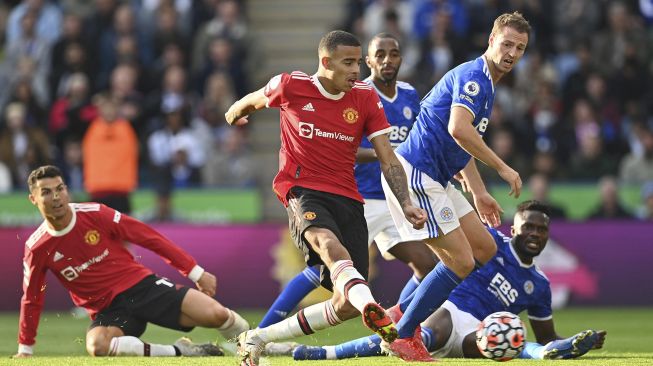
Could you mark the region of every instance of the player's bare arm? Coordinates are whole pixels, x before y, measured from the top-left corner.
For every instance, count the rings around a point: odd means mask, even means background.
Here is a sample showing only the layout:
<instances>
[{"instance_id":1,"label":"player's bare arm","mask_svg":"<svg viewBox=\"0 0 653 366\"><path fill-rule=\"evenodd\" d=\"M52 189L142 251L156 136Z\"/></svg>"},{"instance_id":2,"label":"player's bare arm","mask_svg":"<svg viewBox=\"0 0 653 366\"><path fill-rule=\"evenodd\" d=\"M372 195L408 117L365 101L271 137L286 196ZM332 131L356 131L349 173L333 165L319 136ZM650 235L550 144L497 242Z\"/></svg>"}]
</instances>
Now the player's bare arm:
<instances>
[{"instance_id":1,"label":"player's bare arm","mask_svg":"<svg viewBox=\"0 0 653 366\"><path fill-rule=\"evenodd\" d=\"M511 189L510 194L518 198L521 191L522 182L518 173L510 167L488 147L473 126L473 115L466 109L455 105L451 110L450 120L448 126L448 131L459 146L460 146L471 155L482 162L496 170L501 177L509 184Z\"/></svg>"},{"instance_id":2,"label":"player's bare arm","mask_svg":"<svg viewBox=\"0 0 653 366\"><path fill-rule=\"evenodd\" d=\"M493 227L500 225L500 218L503 210L495 199L490 195L485 186L476 166L475 159L470 159L470 160L460 173L464 181L466 186L473 196L475 206L480 217L484 223Z\"/></svg>"},{"instance_id":3,"label":"player's bare arm","mask_svg":"<svg viewBox=\"0 0 653 366\"><path fill-rule=\"evenodd\" d=\"M422 209L413 206L408 191L406 174L401 164L397 158L391 146L387 135L383 134L371 139L375 152L378 157L383 174L390 188L397 199L400 203L406 217L413 225L414 229L421 229L426 221L427 217L426 212Z\"/></svg>"},{"instance_id":4,"label":"player's bare arm","mask_svg":"<svg viewBox=\"0 0 653 366\"><path fill-rule=\"evenodd\" d=\"M248 121L247 117L252 113L258 110L265 108L268 99L264 93L264 87L247 95L234 103L225 114L226 121L231 125L235 124L240 125L246 124Z\"/></svg>"},{"instance_id":5,"label":"player's bare arm","mask_svg":"<svg viewBox=\"0 0 653 366\"><path fill-rule=\"evenodd\" d=\"M378 161L378 158L374 149L369 148L365 148L359 147L356 154L356 162L359 163L368 163Z\"/></svg>"}]
</instances>

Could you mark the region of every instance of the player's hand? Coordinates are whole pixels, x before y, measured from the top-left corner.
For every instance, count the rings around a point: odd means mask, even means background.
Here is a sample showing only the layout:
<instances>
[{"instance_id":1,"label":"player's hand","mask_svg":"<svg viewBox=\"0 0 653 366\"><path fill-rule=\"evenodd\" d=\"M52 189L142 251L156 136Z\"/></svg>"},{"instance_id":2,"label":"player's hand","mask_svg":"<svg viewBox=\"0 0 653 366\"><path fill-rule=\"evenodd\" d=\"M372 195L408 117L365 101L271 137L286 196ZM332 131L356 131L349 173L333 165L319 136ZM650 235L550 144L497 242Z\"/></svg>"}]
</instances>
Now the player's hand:
<instances>
[{"instance_id":1,"label":"player's hand","mask_svg":"<svg viewBox=\"0 0 653 366\"><path fill-rule=\"evenodd\" d=\"M485 193L477 195L473 195L474 203L477 211L482 222L492 227L498 227L501 222L501 215L503 212L503 210L498 203L489 193L485 192Z\"/></svg>"},{"instance_id":2,"label":"player's hand","mask_svg":"<svg viewBox=\"0 0 653 366\"><path fill-rule=\"evenodd\" d=\"M14 355L13 354L12 358L27 358L32 356L32 354L26 353L18 353Z\"/></svg>"},{"instance_id":3,"label":"player's hand","mask_svg":"<svg viewBox=\"0 0 653 366\"><path fill-rule=\"evenodd\" d=\"M242 126L248 123L248 116L246 116L238 119L233 122L232 125L238 126Z\"/></svg>"},{"instance_id":4,"label":"player's hand","mask_svg":"<svg viewBox=\"0 0 653 366\"><path fill-rule=\"evenodd\" d=\"M454 175L454 178L460 183L462 191L465 192L469 193L472 191L471 190L468 185L466 180L464 178L460 172Z\"/></svg>"},{"instance_id":5,"label":"player's hand","mask_svg":"<svg viewBox=\"0 0 653 366\"><path fill-rule=\"evenodd\" d=\"M603 346L607 332L604 330L597 330L598 338L597 342L595 344L592 349L601 349Z\"/></svg>"},{"instance_id":6,"label":"player's hand","mask_svg":"<svg viewBox=\"0 0 653 366\"><path fill-rule=\"evenodd\" d=\"M406 218L413 226L413 228L418 230L423 228L425 223L427 219L427 215L425 210L416 207L411 205L407 205L403 210L404 214Z\"/></svg>"},{"instance_id":7,"label":"player's hand","mask_svg":"<svg viewBox=\"0 0 653 366\"><path fill-rule=\"evenodd\" d=\"M508 166L507 165L502 169L497 172L505 182L506 181L510 186L511 190L509 195L514 195L514 198L518 198L520 196L522 184L522 180L517 172Z\"/></svg>"},{"instance_id":8,"label":"player's hand","mask_svg":"<svg viewBox=\"0 0 653 366\"><path fill-rule=\"evenodd\" d=\"M206 271L205 270L196 284L198 289L212 298L216 294L217 282L216 277L212 274Z\"/></svg>"}]
</instances>

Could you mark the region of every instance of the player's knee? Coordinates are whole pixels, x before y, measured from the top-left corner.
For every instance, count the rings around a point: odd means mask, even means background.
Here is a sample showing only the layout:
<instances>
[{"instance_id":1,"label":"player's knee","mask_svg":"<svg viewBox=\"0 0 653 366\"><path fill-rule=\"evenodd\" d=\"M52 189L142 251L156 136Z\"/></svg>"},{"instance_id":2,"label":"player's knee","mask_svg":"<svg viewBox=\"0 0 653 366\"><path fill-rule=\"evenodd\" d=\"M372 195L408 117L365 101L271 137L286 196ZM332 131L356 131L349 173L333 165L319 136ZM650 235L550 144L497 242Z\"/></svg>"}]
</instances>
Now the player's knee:
<instances>
[{"instance_id":1,"label":"player's knee","mask_svg":"<svg viewBox=\"0 0 653 366\"><path fill-rule=\"evenodd\" d=\"M90 356L97 357L107 356L109 349L110 339L106 337L94 337L90 339L87 339L86 348L87 351Z\"/></svg>"},{"instance_id":2,"label":"player's knee","mask_svg":"<svg viewBox=\"0 0 653 366\"><path fill-rule=\"evenodd\" d=\"M459 278L463 279L467 277L475 268L476 264L473 257L470 257L466 259L461 258L455 262L453 266L450 268Z\"/></svg>"},{"instance_id":3,"label":"player's knee","mask_svg":"<svg viewBox=\"0 0 653 366\"><path fill-rule=\"evenodd\" d=\"M497 247L495 243L493 238L488 234L488 240L483 240L478 243L472 246L473 254L475 259L482 263L486 263L495 255L497 251Z\"/></svg>"},{"instance_id":4,"label":"player's knee","mask_svg":"<svg viewBox=\"0 0 653 366\"><path fill-rule=\"evenodd\" d=\"M343 321L354 318L360 315L360 312L352 305L350 303L344 296L338 293L334 293L334 295L331 300L335 311L339 319Z\"/></svg>"},{"instance_id":5,"label":"player's knee","mask_svg":"<svg viewBox=\"0 0 653 366\"><path fill-rule=\"evenodd\" d=\"M224 324L229 318L229 310L223 306L216 302L211 306L209 310L210 314L210 319L211 317L214 327L218 327Z\"/></svg>"}]
</instances>

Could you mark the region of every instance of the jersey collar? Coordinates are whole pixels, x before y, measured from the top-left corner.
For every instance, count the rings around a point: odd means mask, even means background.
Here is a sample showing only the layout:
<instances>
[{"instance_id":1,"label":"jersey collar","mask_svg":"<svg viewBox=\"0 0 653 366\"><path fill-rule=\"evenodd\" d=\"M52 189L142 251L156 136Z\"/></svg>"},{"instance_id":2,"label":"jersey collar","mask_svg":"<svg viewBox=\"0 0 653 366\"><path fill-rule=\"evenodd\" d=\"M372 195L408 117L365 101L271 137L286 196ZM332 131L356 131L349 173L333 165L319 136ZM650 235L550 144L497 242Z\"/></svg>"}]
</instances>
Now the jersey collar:
<instances>
[{"instance_id":1,"label":"jersey collar","mask_svg":"<svg viewBox=\"0 0 653 366\"><path fill-rule=\"evenodd\" d=\"M366 77L365 82L373 87L376 91L379 96L380 97L386 101L390 103L394 103L398 96L398 87L396 82L395 85L395 92L394 97L390 98L386 95L379 89L378 90L370 75L367 79Z\"/></svg>"},{"instance_id":2,"label":"jersey collar","mask_svg":"<svg viewBox=\"0 0 653 366\"><path fill-rule=\"evenodd\" d=\"M326 98L333 100L340 100L345 95L344 91L337 94L332 94L327 91L326 90L319 81L317 74L315 74L311 76L311 80L316 86L321 94Z\"/></svg>"},{"instance_id":3,"label":"jersey collar","mask_svg":"<svg viewBox=\"0 0 653 366\"><path fill-rule=\"evenodd\" d=\"M491 84L492 88L492 93L494 93L494 82L491 75L487 61L485 55L481 55L480 58L482 59L483 63L483 68L482 68L484 73L488 78Z\"/></svg>"},{"instance_id":4,"label":"jersey collar","mask_svg":"<svg viewBox=\"0 0 653 366\"><path fill-rule=\"evenodd\" d=\"M534 266L535 262L534 259L531 264L527 264L522 262L522 261L518 255L515 251L513 246L512 243L512 239L509 244L509 247L511 252L514 257L518 262L522 268L530 268Z\"/></svg>"},{"instance_id":5,"label":"jersey collar","mask_svg":"<svg viewBox=\"0 0 653 366\"><path fill-rule=\"evenodd\" d=\"M76 210L74 206L73 208L73 204L69 204L70 207L72 211L72 217L70 222L64 229L60 230L55 230L50 227L47 223L48 222L44 222L46 230L51 236L55 237L59 237L65 235L71 231L74 227L76 223Z\"/></svg>"}]
</instances>

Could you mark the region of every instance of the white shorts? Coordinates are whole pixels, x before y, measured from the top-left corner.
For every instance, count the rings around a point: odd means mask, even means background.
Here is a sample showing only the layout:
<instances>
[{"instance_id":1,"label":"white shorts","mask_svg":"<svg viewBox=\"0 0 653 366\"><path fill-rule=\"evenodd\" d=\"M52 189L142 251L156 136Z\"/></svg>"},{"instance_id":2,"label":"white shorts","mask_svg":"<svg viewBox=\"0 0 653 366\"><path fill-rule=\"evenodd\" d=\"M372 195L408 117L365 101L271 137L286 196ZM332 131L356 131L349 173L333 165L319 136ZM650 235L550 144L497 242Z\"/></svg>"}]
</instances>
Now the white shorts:
<instances>
[{"instance_id":1,"label":"white shorts","mask_svg":"<svg viewBox=\"0 0 653 366\"><path fill-rule=\"evenodd\" d=\"M382 255L386 260L395 259L388 251L391 248L402 241L399 233L396 227L392 217L388 209L388 205L385 200L375 199L365 199L364 213L368 229L368 246L374 241Z\"/></svg>"},{"instance_id":2,"label":"white shorts","mask_svg":"<svg viewBox=\"0 0 653 366\"><path fill-rule=\"evenodd\" d=\"M414 229L411 223L406 220L399 203L387 184L384 176L382 180L382 184L390 212L403 241L412 241L438 237L438 227L445 235L460 226L459 219L474 209L461 192L448 182L446 188L427 175L415 168L400 155L396 154L407 175L410 198L414 206L423 208L427 212L428 218L424 226L421 230Z\"/></svg>"},{"instance_id":3,"label":"white shorts","mask_svg":"<svg viewBox=\"0 0 653 366\"><path fill-rule=\"evenodd\" d=\"M470 314L459 310L455 304L454 304L448 300L443 303L442 307L448 310L450 314L452 322L452 331L449 338L443 347L431 353L435 358L460 358L464 357L463 348L463 341L467 335L476 331L481 321Z\"/></svg>"}]
</instances>

